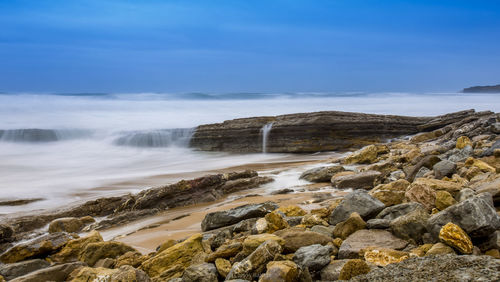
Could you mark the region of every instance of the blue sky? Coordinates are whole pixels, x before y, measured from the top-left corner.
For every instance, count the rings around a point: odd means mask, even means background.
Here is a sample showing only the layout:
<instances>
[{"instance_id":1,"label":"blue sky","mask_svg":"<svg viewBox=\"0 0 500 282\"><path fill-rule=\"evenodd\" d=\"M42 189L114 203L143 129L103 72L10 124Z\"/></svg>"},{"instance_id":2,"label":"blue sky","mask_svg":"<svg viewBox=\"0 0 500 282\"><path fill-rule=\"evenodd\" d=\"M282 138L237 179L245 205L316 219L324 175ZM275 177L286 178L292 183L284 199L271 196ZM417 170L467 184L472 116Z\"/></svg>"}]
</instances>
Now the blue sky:
<instances>
[{"instance_id":1,"label":"blue sky","mask_svg":"<svg viewBox=\"0 0 500 282\"><path fill-rule=\"evenodd\" d=\"M0 91L15 92L268 92L365 91L454 91L468 86L480 84L500 84L500 1L389 1L329 0L288 1L232 0L192 1L60 0L0 0Z\"/></svg>"}]
</instances>

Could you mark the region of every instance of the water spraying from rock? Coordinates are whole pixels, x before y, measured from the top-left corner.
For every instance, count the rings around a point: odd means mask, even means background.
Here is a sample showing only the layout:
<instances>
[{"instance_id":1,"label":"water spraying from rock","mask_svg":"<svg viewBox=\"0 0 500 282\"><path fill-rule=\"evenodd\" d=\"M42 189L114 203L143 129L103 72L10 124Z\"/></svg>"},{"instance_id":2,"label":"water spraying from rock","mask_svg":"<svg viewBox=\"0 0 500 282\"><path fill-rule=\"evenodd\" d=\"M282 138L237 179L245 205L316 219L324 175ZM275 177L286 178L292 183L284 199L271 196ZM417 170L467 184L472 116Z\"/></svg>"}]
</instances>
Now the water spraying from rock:
<instances>
[{"instance_id":1,"label":"water spraying from rock","mask_svg":"<svg viewBox=\"0 0 500 282\"><path fill-rule=\"evenodd\" d=\"M271 122L264 125L261 130L262 134L262 151L263 153L267 153L267 145L269 134L272 128L273 122Z\"/></svg>"}]
</instances>

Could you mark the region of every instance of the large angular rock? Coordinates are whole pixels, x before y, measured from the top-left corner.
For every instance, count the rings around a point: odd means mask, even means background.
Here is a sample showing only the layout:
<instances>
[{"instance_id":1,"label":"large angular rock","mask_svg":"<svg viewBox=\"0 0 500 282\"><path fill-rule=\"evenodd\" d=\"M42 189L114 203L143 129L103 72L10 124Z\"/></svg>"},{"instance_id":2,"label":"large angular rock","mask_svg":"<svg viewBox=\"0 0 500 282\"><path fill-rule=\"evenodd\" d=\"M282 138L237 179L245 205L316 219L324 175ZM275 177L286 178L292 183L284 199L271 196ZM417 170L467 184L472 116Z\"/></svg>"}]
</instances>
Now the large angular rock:
<instances>
[{"instance_id":1,"label":"large angular rock","mask_svg":"<svg viewBox=\"0 0 500 282\"><path fill-rule=\"evenodd\" d=\"M332 176L339 172L346 170L341 166L337 165L336 166L332 166L315 168L308 170L301 174L300 179L304 179L311 182L330 182Z\"/></svg>"},{"instance_id":2,"label":"large angular rock","mask_svg":"<svg viewBox=\"0 0 500 282\"><path fill-rule=\"evenodd\" d=\"M368 190L373 188L376 179L381 176L381 173L377 171L366 171L363 172L347 175L336 177L332 177L331 181L333 186L337 188L344 189L348 188L357 189L363 189Z\"/></svg>"},{"instance_id":3,"label":"large angular rock","mask_svg":"<svg viewBox=\"0 0 500 282\"><path fill-rule=\"evenodd\" d=\"M273 282L277 281L290 282L298 281L299 277L300 270L298 266L294 262L287 260L283 261L272 261L267 264L267 272L259 278L259 282Z\"/></svg>"},{"instance_id":4,"label":"large angular rock","mask_svg":"<svg viewBox=\"0 0 500 282\"><path fill-rule=\"evenodd\" d=\"M218 282L217 270L214 264L210 263L204 263L202 264L192 265L187 268L184 272L183 277L182 276L183 281L202 282Z\"/></svg>"},{"instance_id":5,"label":"large angular rock","mask_svg":"<svg viewBox=\"0 0 500 282\"><path fill-rule=\"evenodd\" d=\"M399 217L409 213L415 210L420 208L424 208L424 206L418 203L414 202L409 202L411 203L405 203L385 208L375 217L378 219L387 219L392 221L393 220Z\"/></svg>"},{"instance_id":6,"label":"large angular rock","mask_svg":"<svg viewBox=\"0 0 500 282\"><path fill-rule=\"evenodd\" d=\"M339 250L338 259L359 258L359 252L363 249L370 247L378 247L392 249L396 250L400 250L404 248L408 245L408 242L404 240L398 238L389 232L384 230L359 230L350 236L345 240L342 243Z\"/></svg>"},{"instance_id":7,"label":"large angular rock","mask_svg":"<svg viewBox=\"0 0 500 282\"><path fill-rule=\"evenodd\" d=\"M213 262L218 258L228 258L233 256L240 252L243 247L242 243L238 242L236 242L229 244L220 246L216 251L212 253L206 258L206 262Z\"/></svg>"},{"instance_id":8,"label":"large angular rock","mask_svg":"<svg viewBox=\"0 0 500 282\"><path fill-rule=\"evenodd\" d=\"M77 260L80 253L88 244L92 243L103 242L103 238L101 236L98 231L91 231L87 236L71 240L58 252L50 257L54 262L69 262Z\"/></svg>"},{"instance_id":9,"label":"large angular rock","mask_svg":"<svg viewBox=\"0 0 500 282\"><path fill-rule=\"evenodd\" d=\"M274 241L283 246L285 242L282 238L274 234L270 234L264 233L266 234L251 235L246 238L243 242L243 252L247 255L251 253L263 243L267 241Z\"/></svg>"},{"instance_id":10,"label":"large angular rock","mask_svg":"<svg viewBox=\"0 0 500 282\"><path fill-rule=\"evenodd\" d=\"M369 145L355 152L348 156L344 159L344 163L349 164L369 164L375 162L377 158L378 152L378 150L376 145Z\"/></svg>"},{"instance_id":11,"label":"large angular rock","mask_svg":"<svg viewBox=\"0 0 500 282\"><path fill-rule=\"evenodd\" d=\"M350 260L347 259L343 259L345 260L334 260L328 265L321 270L320 275L322 281L335 281L339 279L340 273L344 265Z\"/></svg>"},{"instance_id":12,"label":"large angular rock","mask_svg":"<svg viewBox=\"0 0 500 282\"><path fill-rule=\"evenodd\" d=\"M77 269L87 266L81 262L74 262L72 263L62 264L40 269L36 271L30 273L23 276L18 277L10 281L13 282L31 282L50 281L54 281L59 282L68 281L67 279L70 274Z\"/></svg>"},{"instance_id":13,"label":"large angular rock","mask_svg":"<svg viewBox=\"0 0 500 282\"><path fill-rule=\"evenodd\" d=\"M121 267L117 269L111 269L99 267L97 268L86 267L82 268L76 273L72 273L73 279L70 281L75 282L100 281L140 281L149 282L150 280L146 273L141 270L132 267L127 265Z\"/></svg>"},{"instance_id":14,"label":"large angular rock","mask_svg":"<svg viewBox=\"0 0 500 282\"><path fill-rule=\"evenodd\" d=\"M489 236L481 242L478 246L480 249L482 252L493 249L499 249L500 251L500 231L495 231Z\"/></svg>"},{"instance_id":15,"label":"large angular rock","mask_svg":"<svg viewBox=\"0 0 500 282\"><path fill-rule=\"evenodd\" d=\"M345 239L350 235L353 233L366 227L366 222L362 219L358 213L354 212L350 216L346 221L341 222L336 225L333 231L333 235L344 240Z\"/></svg>"},{"instance_id":16,"label":"large angular rock","mask_svg":"<svg viewBox=\"0 0 500 282\"><path fill-rule=\"evenodd\" d=\"M201 223L202 231L206 231L234 224L246 219L252 218L263 217L267 214L278 208L278 205L272 202L267 202L259 204L250 204L241 206L231 209L227 211L219 211L207 214Z\"/></svg>"},{"instance_id":17,"label":"large angular rock","mask_svg":"<svg viewBox=\"0 0 500 282\"><path fill-rule=\"evenodd\" d=\"M439 235L439 232L443 226L450 222L454 223L460 227L474 240L474 239L487 237L500 228L500 218L493 207L486 201L482 198L477 196L454 205L430 217L427 223L427 228L433 237L437 239Z\"/></svg>"},{"instance_id":18,"label":"large angular rock","mask_svg":"<svg viewBox=\"0 0 500 282\"><path fill-rule=\"evenodd\" d=\"M286 229L275 232L274 234L284 239L285 242L283 247L285 252L296 252L299 248L315 244L325 245L332 241L332 238L323 234L315 232L310 231L298 230L290 228L291 229Z\"/></svg>"},{"instance_id":19,"label":"large angular rock","mask_svg":"<svg viewBox=\"0 0 500 282\"><path fill-rule=\"evenodd\" d=\"M294 262L302 268L308 267L307 268L312 271L316 271L321 269L330 263L330 255L333 250L331 246L324 246L317 244L313 245L307 246L299 248L295 253L293 258Z\"/></svg>"},{"instance_id":20,"label":"large angular rock","mask_svg":"<svg viewBox=\"0 0 500 282\"><path fill-rule=\"evenodd\" d=\"M463 254L472 254L473 249L473 245L468 235L458 226L450 222L441 228L439 235L439 239L444 243L452 247L458 251Z\"/></svg>"},{"instance_id":21,"label":"large angular rock","mask_svg":"<svg viewBox=\"0 0 500 282\"><path fill-rule=\"evenodd\" d=\"M75 233L80 231L84 225L83 221L81 219L72 217L69 217L65 218L60 218L53 221L49 224L49 232L51 233L60 232L64 232Z\"/></svg>"},{"instance_id":22,"label":"large angular rock","mask_svg":"<svg viewBox=\"0 0 500 282\"><path fill-rule=\"evenodd\" d=\"M50 266L50 263L45 260L37 259L33 259L11 264L0 265L0 275L4 277L6 280L10 280L20 276L22 276L34 271L45 268Z\"/></svg>"},{"instance_id":23,"label":"large angular rock","mask_svg":"<svg viewBox=\"0 0 500 282\"><path fill-rule=\"evenodd\" d=\"M378 268L371 271L367 274L355 277L350 281L394 281L398 282L417 281L500 281L500 260L487 256L465 256L445 255L443 256L435 256L417 257L408 259L396 264L390 264L383 268Z\"/></svg>"},{"instance_id":24,"label":"large angular rock","mask_svg":"<svg viewBox=\"0 0 500 282\"><path fill-rule=\"evenodd\" d=\"M416 202L421 204L429 211L430 211L435 207L436 195L436 191L430 187L425 185L414 183L413 183L405 194L405 196L409 201Z\"/></svg>"},{"instance_id":25,"label":"large angular rock","mask_svg":"<svg viewBox=\"0 0 500 282\"><path fill-rule=\"evenodd\" d=\"M456 170L457 165L453 162L448 160L444 160L435 164L433 167L434 174L437 179L441 179L446 176L451 177Z\"/></svg>"},{"instance_id":26,"label":"large angular rock","mask_svg":"<svg viewBox=\"0 0 500 282\"><path fill-rule=\"evenodd\" d=\"M380 200L376 199L371 196L365 191L361 190L357 190L345 196L341 202L332 212L329 218L329 222L331 225L335 225L340 222L347 220L351 213L356 212L365 220L371 219L377 215L381 211L386 207Z\"/></svg>"},{"instance_id":27,"label":"large angular rock","mask_svg":"<svg viewBox=\"0 0 500 282\"><path fill-rule=\"evenodd\" d=\"M93 267L95 263L101 259L108 258L116 258L130 251L137 252L135 249L123 243L119 242L109 241L103 242L88 243L85 248L80 251L79 256L79 260L84 262Z\"/></svg>"},{"instance_id":28,"label":"large angular rock","mask_svg":"<svg viewBox=\"0 0 500 282\"><path fill-rule=\"evenodd\" d=\"M282 247L277 242L273 241L266 241L259 246L256 250L243 260L234 264L226 278L227 280L236 279L240 279L253 280L253 277L257 277L260 273L264 272L266 264L270 261L274 259L274 257L282 251Z\"/></svg>"},{"instance_id":29,"label":"large angular rock","mask_svg":"<svg viewBox=\"0 0 500 282\"><path fill-rule=\"evenodd\" d=\"M407 180L412 183L414 179L417 174L420 170L420 169L424 167L428 169L432 169L435 164L441 161L442 160L438 157L434 155L430 155L421 159L407 174Z\"/></svg>"},{"instance_id":30,"label":"large angular rock","mask_svg":"<svg viewBox=\"0 0 500 282\"><path fill-rule=\"evenodd\" d=\"M421 208L417 208L411 212L401 216L391 221L390 226L392 232L396 236L406 240L412 240L417 243L422 242L422 237L427 231L426 226L429 215L425 209L420 207Z\"/></svg>"},{"instance_id":31,"label":"large angular rock","mask_svg":"<svg viewBox=\"0 0 500 282\"><path fill-rule=\"evenodd\" d=\"M381 184L372 189L369 193L372 196L378 199L382 202L387 206L397 205L402 203L405 198L405 193L410 183L404 179L400 179L393 182L386 184Z\"/></svg>"}]
</instances>

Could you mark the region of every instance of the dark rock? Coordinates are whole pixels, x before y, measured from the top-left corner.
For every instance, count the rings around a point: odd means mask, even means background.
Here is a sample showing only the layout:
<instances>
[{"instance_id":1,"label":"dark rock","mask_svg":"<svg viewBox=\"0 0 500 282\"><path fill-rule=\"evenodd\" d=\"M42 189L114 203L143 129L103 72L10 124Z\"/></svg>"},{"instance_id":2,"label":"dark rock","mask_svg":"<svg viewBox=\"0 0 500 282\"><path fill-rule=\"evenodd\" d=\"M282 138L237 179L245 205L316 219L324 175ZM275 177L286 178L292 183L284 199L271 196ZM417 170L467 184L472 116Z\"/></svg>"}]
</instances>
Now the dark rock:
<instances>
[{"instance_id":1,"label":"dark rock","mask_svg":"<svg viewBox=\"0 0 500 282\"><path fill-rule=\"evenodd\" d=\"M376 218L379 219L387 219L392 221L393 220L401 216L420 208L425 208L420 204L415 202L411 202L409 203L405 203L389 207L386 208L379 213Z\"/></svg>"},{"instance_id":2,"label":"dark rock","mask_svg":"<svg viewBox=\"0 0 500 282\"><path fill-rule=\"evenodd\" d=\"M391 220L387 219L371 219L366 222L366 228L369 229L386 229L390 227L390 224Z\"/></svg>"},{"instance_id":3,"label":"dark rock","mask_svg":"<svg viewBox=\"0 0 500 282\"><path fill-rule=\"evenodd\" d=\"M356 232L343 241L340 247L338 255L339 259L355 258L359 258L359 252L363 249L370 247L374 247L387 248L397 250L403 249L408 245L407 241L400 239L396 237L389 232L384 230L375 230L377 229L369 230L360 230Z\"/></svg>"},{"instance_id":4,"label":"dark rock","mask_svg":"<svg viewBox=\"0 0 500 282\"><path fill-rule=\"evenodd\" d=\"M46 268L41 269L30 273L26 275L15 278L10 282L33 282L48 281L52 281L61 282L66 281L70 273L79 268L86 266L86 264L81 262L75 262L71 263L56 265Z\"/></svg>"},{"instance_id":5,"label":"dark rock","mask_svg":"<svg viewBox=\"0 0 500 282\"><path fill-rule=\"evenodd\" d=\"M218 282L218 275L216 267L213 263L204 263L202 264L192 265L185 269L184 273L181 280L188 282Z\"/></svg>"},{"instance_id":6,"label":"dark rock","mask_svg":"<svg viewBox=\"0 0 500 282\"><path fill-rule=\"evenodd\" d=\"M269 194L273 195L278 195L292 193L295 191L293 189L285 188L286 189L282 189L274 191Z\"/></svg>"},{"instance_id":7,"label":"dark rock","mask_svg":"<svg viewBox=\"0 0 500 282\"><path fill-rule=\"evenodd\" d=\"M351 281L399 281L401 282L414 281L422 282L427 281L500 281L500 261L488 256L475 256L469 255L465 256L447 255L441 255L439 256L431 256L410 258L399 263L390 264L385 267L372 270L367 274L354 277Z\"/></svg>"},{"instance_id":8,"label":"dark rock","mask_svg":"<svg viewBox=\"0 0 500 282\"><path fill-rule=\"evenodd\" d=\"M353 212L357 212L364 220L370 219L376 216L385 206L382 202L375 198L369 195L366 191L361 190L357 190L347 195L346 195L339 205L333 210L329 218L329 222L331 225L335 225L340 222L345 221Z\"/></svg>"},{"instance_id":9,"label":"dark rock","mask_svg":"<svg viewBox=\"0 0 500 282\"><path fill-rule=\"evenodd\" d=\"M456 163L457 162L465 162L465 161L468 157L472 156L473 152L473 151L472 147L468 145L462 149L454 149L448 152L450 153L446 154L449 155L448 158L448 160Z\"/></svg>"},{"instance_id":10,"label":"dark rock","mask_svg":"<svg viewBox=\"0 0 500 282\"><path fill-rule=\"evenodd\" d=\"M285 217L285 219L287 222L291 227L296 226L300 224L301 224L303 217L304 216L295 216L291 217Z\"/></svg>"},{"instance_id":11,"label":"dark rock","mask_svg":"<svg viewBox=\"0 0 500 282\"><path fill-rule=\"evenodd\" d=\"M0 206L15 206L26 205L35 202L45 200L42 198L26 198L28 199L24 199L6 200L1 200L0 202Z\"/></svg>"},{"instance_id":12,"label":"dark rock","mask_svg":"<svg viewBox=\"0 0 500 282\"><path fill-rule=\"evenodd\" d=\"M432 169L435 164L441 161L442 160L438 157L434 155L428 155L430 156L426 156L419 161L408 173L406 178L409 182L413 182L414 179L417 174L422 167L424 167L428 169Z\"/></svg>"},{"instance_id":13,"label":"dark rock","mask_svg":"<svg viewBox=\"0 0 500 282\"><path fill-rule=\"evenodd\" d=\"M492 124L491 123L490 130L491 132L496 134L500 134L500 123L496 122Z\"/></svg>"},{"instance_id":14,"label":"dark rock","mask_svg":"<svg viewBox=\"0 0 500 282\"><path fill-rule=\"evenodd\" d=\"M437 163L433 166L434 174L437 179L441 179L446 176L451 177L454 173L456 170L456 165L453 161L444 160Z\"/></svg>"},{"instance_id":15,"label":"dark rock","mask_svg":"<svg viewBox=\"0 0 500 282\"><path fill-rule=\"evenodd\" d=\"M236 279L246 279L251 281L255 277L259 276L260 274L264 272L267 262L272 261L277 254L281 253L282 248L278 242L272 240L268 240L260 245L259 247L243 260L239 262L234 263L229 273L226 278L227 280Z\"/></svg>"},{"instance_id":16,"label":"dark rock","mask_svg":"<svg viewBox=\"0 0 500 282\"><path fill-rule=\"evenodd\" d=\"M28 260L10 264L0 265L0 275L4 277L6 280L10 280L20 276L22 276L34 271L50 266L50 263L45 260L37 259Z\"/></svg>"},{"instance_id":17,"label":"dark rock","mask_svg":"<svg viewBox=\"0 0 500 282\"><path fill-rule=\"evenodd\" d=\"M16 142L53 142L58 140L57 134L55 130L45 129L12 129L10 130L3 130L3 134L1 136L1 141Z\"/></svg>"},{"instance_id":18,"label":"dark rock","mask_svg":"<svg viewBox=\"0 0 500 282\"><path fill-rule=\"evenodd\" d=\"M481 153L481 157L492 156L494 153L495 149L500 149L500 140L497 140L492 146Z\"/></svg>"},{"instance_id":19,"label":"dark rock","mask_svg":"<svg viewBox=\"0 0 500 282\"><path fill-rule=\"evenodd\" d=\"M350 188L355 189L363 189L368 190L373 188L375 183L376 179L382 175L379 171L366 171L354 174L341 176L332 178L331 183L332 181L332 186L342 189Z\"/></svg>"},{"instance_id":20,"label":"dark rock","mask_svg":"<svg viewBox=\"0 0 500 282\"><path fill-rule=\"evenodd\" d=\"M337 165L335 166L323 167L315 168L305 171L300 177L300 179L304 179L311 182L330 182L331 179L333 175L337 173L346 170L341 166Z\"/></svg>"},{"instance_id":21,"label":"dark rock","mask_svg":"<svg viewBox=\"0 0 500 282\"><path fill-rule=\"evenodd\" d=\"M258 218L251 218L249 219L243 220L234 225L233 229L233 233L239 233L252 231L253 228Z\"/></svg>"},{"instance_id":22,"label":"dark rock","mask_svg":"<svg viewBox=\"0 0 500 282\"><path fill-rule=\"evenodd\" d=\"M215 250L225 243L225 242L233 237L231 230L227 229L223 230L221 230L221 231L217 233L210 246L212 250Z\"/></svg>"},{"instance_id":23,"label":"dark rock","mask_svg":"<svg viewBox=\"0 0 500 282\"><path fill-rule=\"evenodd\" d=\"M239 222L239 221L251 218L263 217L267 214L278 208L278 205L272 202L266 202L259 204L253 204L245 205L231 209L227 211L220 211L207 214L201 223L202 231L206 231L214 229L221 227L228 226Z\"/></svg>"},{"instance_id":24,"label":"dark rock","mask_svg":"<svg viewBox=\"0 0 500 282\"><path fill-rule=\"evenodd\" d=\"M500 231L497 230L491 234L481 242L478 246L480 249L480 250L484 252L491 249L499 249L500 251Z\"/></svg>"},{"instance_id":25,"label":"dark rock","mask_svg":"<svg viewBox=\"0 0 500 282\"><path fill-rule=\"evenodd\" d=\"M294 262L302 268L307 267L312 271L316 271L321 269L330 263L330 255L332 251L332 246L324 246L317 244L312 245L299 248L295 253L293 258Z\"/></svg>"},{"instance_id":26,"label":"dark rock","mask_svg":"<svg viewBox=\"0 0 500 282\"><path fill-rule=\"evenodd\" d=\"M146 209L144 210L139 210L129 211L114 215L112 215L107 218L86 227L83 231L92 230L98 230L107 229L116 226L120 225L145 217L157 214L159 210L157 209Z\"/></svg>"},{"instance_id":27,"label":"dark rock","mask_svg":"<svg viewBox=\"0 0 500 282\"><path fill-rule=\"evenodd\" d=\"M417 243L421 243L423 234L427 232L426 226L429 215L424 207L420 207L391 221L390 226L391 230L393 234L403 239L408 240L412 240Z\"/></svg>"},{"instance_id":28,"label":"dark rock","mask_svg":"<svg viewBox=\"0 0 500 282\"><path fill-rule=\"evenodd\" d=\"M9 242L14 238L12 238L14 233L14 232L11 226L4 224L0 224L0 243Z\"/></svg>"},{"instance_id":29,"label":"dark rock","mask_svg":"<svg viewBox=\"0 0 500 282\"><path fill-rule=\"evenodd\" d=\"M442 227L449 222L451 222L461 227L473 240L475 239L487 237L500 228L500 218L493 207L481 197L474 197L456 204L430 217L427 224L427 228L434 238L438 238L439 232Z\"/></svg>"},{"instance_id":30,"label":"dark rock","mask_svg":"<svg viewBox=\"0 0 500 282\"><path fill-rule=\"evenodd\" d=\"M73 217L69 217L67 218L60 218L53 221L49 224L49 231L50 233L61 232L76 233L80 231L84 225L84 223L78 218Z\"/></svg>"}]
</instances>

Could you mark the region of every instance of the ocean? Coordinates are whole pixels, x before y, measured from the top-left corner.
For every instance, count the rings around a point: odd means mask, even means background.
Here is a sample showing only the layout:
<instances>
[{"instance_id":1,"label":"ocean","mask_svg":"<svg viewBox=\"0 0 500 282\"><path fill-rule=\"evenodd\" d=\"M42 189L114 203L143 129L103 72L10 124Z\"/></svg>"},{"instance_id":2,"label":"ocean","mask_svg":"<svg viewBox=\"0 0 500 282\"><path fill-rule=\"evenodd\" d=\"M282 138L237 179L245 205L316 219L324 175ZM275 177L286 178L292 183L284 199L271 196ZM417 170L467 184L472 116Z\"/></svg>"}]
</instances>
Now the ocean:
<instances>
[{"instance_id":1,"label":"ocean","mask_svg":"<svg viewBox=\"0 0 500 282\"><path fill-rule=\"evenodd\" d=\"M257 116L269 116L293 113L336 110L340 111L417 116L430 116L468 109L500 111L500 95L489 94L435 93L233 93L226 94L200 93L175 94L155 93L106 94L101 93L57 94L1 93L0 101L0 214L4 214L63 206L68 203L90 199L101 196L136 192L154 185L166 184L163 175L181 176L215 170L240 165L281 161L291 157L285 154L233 154L217 152L201 152L188 148L189 139L196 125L219 122L230 119ZM28 205L13 206L1 205L6 200L43 198Z\"/></svg>"}]
</instances>

